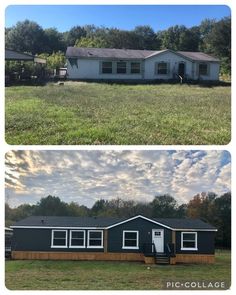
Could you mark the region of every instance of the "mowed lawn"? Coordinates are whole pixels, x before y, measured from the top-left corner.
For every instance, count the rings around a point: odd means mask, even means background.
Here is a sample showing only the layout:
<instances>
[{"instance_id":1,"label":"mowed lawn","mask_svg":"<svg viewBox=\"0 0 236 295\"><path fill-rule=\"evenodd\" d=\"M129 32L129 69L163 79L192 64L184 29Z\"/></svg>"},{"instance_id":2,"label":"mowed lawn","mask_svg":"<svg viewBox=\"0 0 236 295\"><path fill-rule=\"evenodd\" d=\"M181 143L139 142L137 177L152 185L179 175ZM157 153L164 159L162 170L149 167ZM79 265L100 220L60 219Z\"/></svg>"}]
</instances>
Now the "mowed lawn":
<instances>
[{"instance_id":1,"label":"mowed lawn","mask_svg":"<svg viewBox=\"0 0 236 295\"><path fill-rule=\"evenodd\" d=\"M16 261L6 261L6 287L11 290L150 290L163 289L166 281L176 281L180 280L197 281L224 281L227 288L230 286L230 264L231 259L229 251L217 252L216 259L216 263L211 265L192 264L166 265L152 265L148 266L142 263L130 262L73 261Z\"/></svg>"},{"instance_id":2,"label":"mowed lawn","mask_svg":"<svg viewBox=\"0 0 236 295\"><path fill-rule=\"evenodd\" d=\"M67 82L63 85L50 83L45 86L30 86L6 87L6 140L8 144L147 144L228 144L230 140L231 118L231 92L230 87L204 87L196 85L163 84L155 85L127 85L71 82Z\"/></svg>"}]
</instances>

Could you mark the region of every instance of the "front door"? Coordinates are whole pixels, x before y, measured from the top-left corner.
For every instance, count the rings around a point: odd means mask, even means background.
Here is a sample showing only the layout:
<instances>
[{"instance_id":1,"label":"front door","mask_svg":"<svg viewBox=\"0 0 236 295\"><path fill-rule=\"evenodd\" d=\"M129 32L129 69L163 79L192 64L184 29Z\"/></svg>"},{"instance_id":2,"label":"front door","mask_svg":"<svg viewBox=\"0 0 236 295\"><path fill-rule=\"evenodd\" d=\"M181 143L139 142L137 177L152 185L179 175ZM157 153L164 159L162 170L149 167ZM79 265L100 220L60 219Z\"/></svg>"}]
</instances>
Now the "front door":
<instances>
[{"instance_id":1,"label":"front door","mask_svg":"<svg viewBox=\"0 0 236 295\"><path fill-rule=\"evenodd\" d=\"M178 75L182 77L183 79L185 75L185 63L181 62L180 64L179 62L178 71Z\"/></svg>"},{"instance_id":2,"label":"front door","mask_svg":"<svg viewBox=\"0 0 236 295\"><path fill-rule=\"evenodd\" d=\"M156 249L156 252L161 253L165 252L164 251L164 230L162 229L153 229L152 232L152 239Z\"/></svg>"}]
</instances>

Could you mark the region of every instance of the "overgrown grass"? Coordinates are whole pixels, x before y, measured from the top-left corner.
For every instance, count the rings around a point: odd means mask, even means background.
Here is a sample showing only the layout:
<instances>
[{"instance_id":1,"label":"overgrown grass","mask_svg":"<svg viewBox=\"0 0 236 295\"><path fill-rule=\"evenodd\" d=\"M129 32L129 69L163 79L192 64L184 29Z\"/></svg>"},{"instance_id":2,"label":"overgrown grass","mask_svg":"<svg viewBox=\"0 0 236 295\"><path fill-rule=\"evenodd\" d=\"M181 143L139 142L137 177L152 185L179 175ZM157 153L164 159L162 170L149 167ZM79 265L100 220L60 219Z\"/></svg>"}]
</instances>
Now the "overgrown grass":
<instances>
[{"instance_id":1,"label":"overgrown grass","mask_svg":"<svg viewBox=\"0 0 236 295\"><path fill-rule=\"evenodd\" d=\"M22 86L6 88L6 140L8 144L152 144L228 144L231 138L230 131L231 122L230 111L230 87L202 87L195 85L126 85L66 82L64 86L49 84L45 86Z\"/></svg>"},{"instance_id":2,"label":"overgrown grass","mask_svg":"<svg viewBox=\"0 0 236 295\"><path fill-rule=\"evenodd\" d=\"M229 288L230 284L230 263L231 259L229 250L222 252L218 252L216 256L216 263L211 265L192 264L180 265L153 265L149 267L143 263L127 262L115 262L83 261L6 261L6 288L13 290L154 290L163 288L165 281L177 280L200 281L224 281Z\"/></svg>"}]
</instances>

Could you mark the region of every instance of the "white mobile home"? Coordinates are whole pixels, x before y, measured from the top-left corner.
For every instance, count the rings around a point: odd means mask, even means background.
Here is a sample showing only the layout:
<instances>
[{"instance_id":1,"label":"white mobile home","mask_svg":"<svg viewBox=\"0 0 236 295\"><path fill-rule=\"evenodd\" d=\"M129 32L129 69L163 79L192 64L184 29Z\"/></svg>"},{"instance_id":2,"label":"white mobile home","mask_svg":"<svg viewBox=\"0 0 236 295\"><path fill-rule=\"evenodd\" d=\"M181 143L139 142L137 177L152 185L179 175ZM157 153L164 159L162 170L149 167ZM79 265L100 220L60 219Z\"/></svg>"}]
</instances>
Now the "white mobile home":
<instances>
[{"instance_id":1,"label":"white mobile home","mask_svg":"<svg viewBox=\"0 0 236 295\"><path fill-rule=\"evenodd\" d=\"M219 80L219 60L211 56L201 52L193 52L175 51L167 49L159 51L120 49L96 48L84 48L68 47L66 52L67 64L67 71L68 79L79 80L122 80L126 81L133 80L141 80L145 81L158 80L169 80L182 78L188 80L202 80L215 81Z\"/></svg>"}]
</instances>

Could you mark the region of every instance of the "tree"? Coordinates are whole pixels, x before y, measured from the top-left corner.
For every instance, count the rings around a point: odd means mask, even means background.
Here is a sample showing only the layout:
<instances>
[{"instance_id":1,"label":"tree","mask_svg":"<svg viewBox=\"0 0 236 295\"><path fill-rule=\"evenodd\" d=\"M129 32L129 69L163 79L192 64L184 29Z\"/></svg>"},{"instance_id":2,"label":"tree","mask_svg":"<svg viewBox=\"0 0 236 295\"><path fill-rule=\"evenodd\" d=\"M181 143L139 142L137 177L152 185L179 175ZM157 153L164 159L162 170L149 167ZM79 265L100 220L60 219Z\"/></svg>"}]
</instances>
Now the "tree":
<instances>
[{"instance_id":1,"label":"tree","mask_svg":"<svg viewBox=\"0 0 236 295\"><path fill-rule=\"evenodd\" d=\"M60 52L54 52L50 55L46 53L41 54L38 56L47 60L46 67L47 69L51 70L60 68L65 66L66 60L65 54L59 51Z\"/></svg>"},{"instance_id":2,"label":"tree","mask_svg":"<svg viewBox=\"0 0 236 295\"><path fill-rule=\"evenodd\" d=\"M218 230L216 237L216 243L221 246L229 248L231 247L231 192L229 192L224 194L215 200L216 214L216 220L214 224Z\"/></svg>"},{"instance_id":3,"label":"tree","mask_svg":"<svg viewBox=\"0 0 236 295\"><path fill-rule=\"evenodd\" d=\"M17 24L9 30L8 31L5 42L6 42L6 47L13 50L32 53L33 54L41 53L44 52L44 36L45 38L44 32L41 26L40 26L35 22L27 20L26 20L22 22L17 22Z\"/></svg>"},{"instance_id":4,"label":"tree","mask_svg":"<svg viewBox=\"0 0 236 295\"><path fill-rule=\"evenodd\" d=\"M68 32L64 33L64 39L68 47L69 46L74 46L76 42L77 41L81 39L82 37L86 37L87 33L85 28L80 26L73 26Z\"/></svg>"},{"instance_id":5,"label":"tree","mask_svg":"<svg viewBox=\"0 0 236 295\"><path fill-rule=\"evenodd\" d=\"M76 40L75 45L77 47L84 47L97 48L101 48L108 47L106 41L100 37L92 36L94 37L81 37L80 39Z\"/></svg>"},{"instance_id":6,"label":"tree","mask_svg":"<svg viewBox=\"0 0 236 295\"><path fill-rule=\"evenodd\" d=\"M49 195L48 197L44 198L41 199L36 205L35 211L35 215L40 215L57 216L61 216L65 215L65 216L69 215L69 213L67 209L67 205L66 203L61 201L59 197L57 197Z\"/></svg>"},{"instance_id":7,"label":"tree","mask_svg":"<svg viewBox=\"0 0 236 295\"><path fill-rule=\"evenodd\" d=\"M44 30L44 44L45 44L44 48L44 52L51 54L54 52L63 51L63 53L66 49L66 45L64 40L63 39L63 34L58 32L56 28L49 28Z\"/></svg>"},{"instance_id":8,"label":"tree","mask_svg":"<svg viewBox=\"0 0 236 295\"><path fill-rule=\"evenodd\" d=\"M146 25L147 26L136 26L134 30L134 32L138 38L138 49L157 50L159 50L160 46L160 44L158 41L157 36L154 31L150 26Z\"/></svg>"},{"instance_id":9,"label":"tree","mask_svg":"<svg viewBox=\"0 0 236 295\"><path fill-rule=\"evenodd\" d=\"M230 72L231 68L231 17L227 17L215 23L211 30L207 35L205 39L205 41L208 45L208 51L218 57L222 59L223 63L222 66L222 70L225 72Z\"/></svg>"},{"instance_id":10,"label":"tree","mask_svg":"<svg viewBox=\"0 0 236 295\"><path fill-rule=\"evenodd\" d=\"M156 196L152 202L151 201L152 212L152 216L155 217L164 217L162 218L175 217L176 215L177 205L177 201L171 196L167 194L167 195Z\"/></svg>"}]
</instances>

